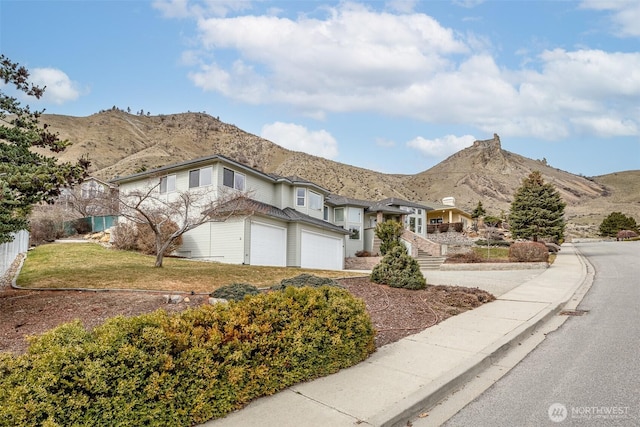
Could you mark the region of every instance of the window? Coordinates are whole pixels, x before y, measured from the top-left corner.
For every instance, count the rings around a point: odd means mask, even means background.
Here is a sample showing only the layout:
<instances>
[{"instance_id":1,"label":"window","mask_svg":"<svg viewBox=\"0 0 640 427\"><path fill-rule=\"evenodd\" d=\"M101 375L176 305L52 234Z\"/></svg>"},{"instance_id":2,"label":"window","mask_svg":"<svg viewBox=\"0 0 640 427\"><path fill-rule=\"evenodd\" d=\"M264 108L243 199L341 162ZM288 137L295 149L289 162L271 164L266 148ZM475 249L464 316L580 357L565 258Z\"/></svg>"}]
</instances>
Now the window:
<instances>
[{"instance_id":1,"label":"window","mask_svg":"<svg viewBox=\"0 0 640 427\"><path fill-rule=\"evenodd\" d=\"M296 191L296 206L305 206L306 196L306 190L303 188L297 188Z\"/></svg>"},{"instance_id":2,"label":"window","mask_svg":"<svg viewBox=\"0 0 640 427\"><path fill-rule=\"evenodd\" d=\"M160 193L166 193L171 192L176 190L176 175L174 174L172 175L168 175L160 179L160 183L159 190Z\"/></svg>"},{"instance_id":3,"label":"window","mask_svg":"<svg viewBox=\"0 0 640 427\"><path fill-rule=\"evenodd\" d=\"M344 222L344 208L335 208L334 211L334 221L337 222Z\"/></svg>"},{"instance_id":4,"label":"window","mask_svg":"<svg viewBox=\"0 0 640 427\"><path fill-rule=\"evenodd\" d=\"M416 228L416 232L419 234L421 234L423 233L422 226L422 218L417 218Z\"/></svg>"},{"instance_id":5,"label":"window","mask_svg":"<svg viewBox=\"0 0 640 427\"><path fill-rule=\"evenodd\" d=\"M319 194L312 191L309 191L309 208L314 210L318 210L318 211L322 209L322 196Z\"/></svg>"},{"instance_id":6,"label":"window","mask_svg":"<svg viewBox=\"0 0 640 427\"><path fill-rule=\"evenodd\" d=\"M361 209L357 208L349 208L348 213L348 222L355 223L360 223L361 221Z\"/></svg>"},{"instance_id":7,"label":"window","mask_svg":"<svg viewBox=\"0 0 640 427\"><path fill-rule=\"evenodd\" d=\"M223 167L223 185L237 190L244 191L245 187L245 176L232 170Z\"/></svg>"},{"instance_id":8,"label":"window","mask_svg":"<svg viewBox=\"0 0 640 427\"><path fill-rule=\"evenodd\" d=\"M104 187L94 181L90 181L82 184L81 187L81 198L85 199L98 197L97 196L100 194L104 193Z\"/></svg>"},{"instance_id":9,"label":"window","mask_svg":"<svg viewBox=\"0 0 640 427\"><path fill-rule=\"evenodd\" d=\"M189 188L193 188L203 186L211 185L212 181L212 170L213 169L210 167L189 171Z\"/></svg>"},{"instance_id":10,"label":"window","mask_svg":"<svg viewBox=\"0 0 640 427\"><path fill-rule=\"evenodd\" d=\"M323 214L323 218L325 221L329 221L329 210L328 206L324 206Z\"/></svg>"},{"instance_id":11,"label":"window","mask_svg":"<svg viewBox=\"0 0 640 427\"><path fill-rule=\"evenodd\" d=\"M360 226L350 226L349 229L350 235L349 233L349 238L353 240L360 240Z\"/></svg>"}]
</instances>

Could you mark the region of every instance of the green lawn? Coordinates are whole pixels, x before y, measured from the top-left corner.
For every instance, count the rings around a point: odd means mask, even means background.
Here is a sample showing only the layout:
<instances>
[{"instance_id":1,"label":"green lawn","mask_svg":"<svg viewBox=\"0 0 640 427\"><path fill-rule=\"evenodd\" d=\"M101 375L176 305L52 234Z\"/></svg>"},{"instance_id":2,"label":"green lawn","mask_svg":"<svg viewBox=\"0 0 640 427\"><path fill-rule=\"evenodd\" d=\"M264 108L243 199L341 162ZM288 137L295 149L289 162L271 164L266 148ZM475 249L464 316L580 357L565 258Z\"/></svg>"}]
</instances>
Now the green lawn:
<instances>
[{"instance_id":1,"label":"green lawn","mask_svg":"<svg viewBox=\"0 0 640 427\"><path fill-rule=\"evenodd\" d=\"M140 289L193 292L210 292L221 286L232 283L249 283L259 287L272 285L278 283L283 279L293 277L303 273L308 273L323 277L335 278L362 275L341 271L331 271L276 267L263 267L192 261L173 258L165 258L163 268L153 268L155 257L132 252L109 249L93 243L77 244L67 243L42 245L29 252L17 281L17 285L28 288L79 288L102 289Z\"/></svg>"},{"instance_id":2,"label":"green lawn","mask_svg":"<svg viewBox=\"0 0 640 427\"><path fill-rule=\"evenodd\" d=\"M487 247L473 247L473 251L479 256L483 258L488 258L491 260L504 261L509 259L509 248L505 247L490 247L488 250Z\"/></svg>"},{"instance_id":3,"label":"green lawn","mask_svg":"<svg viewBox=\"0 0 640 427\"><path fill-rule=\"evenodd\" d=\"M509 261L509 248L505 247L490 247L488 250L486 246L484 247L473 247L473 251L481 257L489 260L490 263L492 261L497 262L504 262ZM557 254L549 254L549 264L553 264Z\"/></svg>"}]
</instances>

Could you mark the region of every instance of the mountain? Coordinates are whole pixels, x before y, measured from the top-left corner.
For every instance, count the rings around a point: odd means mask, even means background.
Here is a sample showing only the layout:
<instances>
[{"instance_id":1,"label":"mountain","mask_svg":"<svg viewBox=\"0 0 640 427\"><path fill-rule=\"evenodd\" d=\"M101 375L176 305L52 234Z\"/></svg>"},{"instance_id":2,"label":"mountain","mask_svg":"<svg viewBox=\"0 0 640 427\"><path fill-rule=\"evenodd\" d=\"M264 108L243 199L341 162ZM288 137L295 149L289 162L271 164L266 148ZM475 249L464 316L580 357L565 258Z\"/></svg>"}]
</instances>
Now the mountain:
<instances>
[{"instance_id":1,"label":"mountain","mask_svg":"<svg viewBox=\"0 0 640 427\"><path fill-rule=\"evenodd\" d=\"M533 160L502 149L499 135L487 140L475 141L473 145L456 153L430 169L414 175L385 174L286 149L204 113L189 113L153 116L131 115L116 108L86 117L74 117L58 115L43 115L41 121L74 144L59 156L62 160L73 160L87 155L92 163L91 174L104 180L212 154L221 154L263 171L287 176L296 175L317 183L335 193L361 199L378 199L393 197L426 202L440 201L444 197L455 197L458 206L470 212L480 200L492 216L508 211L512 196L525 177L533 170L539 170L547 181L556 187L567 203L567 213L571 234L575 236L593 235L603 218L611 212L618 211L640 218L640 171L624 171L592 178L575 175L552 167L543 160Z\"/></svg>"}]
</instances>

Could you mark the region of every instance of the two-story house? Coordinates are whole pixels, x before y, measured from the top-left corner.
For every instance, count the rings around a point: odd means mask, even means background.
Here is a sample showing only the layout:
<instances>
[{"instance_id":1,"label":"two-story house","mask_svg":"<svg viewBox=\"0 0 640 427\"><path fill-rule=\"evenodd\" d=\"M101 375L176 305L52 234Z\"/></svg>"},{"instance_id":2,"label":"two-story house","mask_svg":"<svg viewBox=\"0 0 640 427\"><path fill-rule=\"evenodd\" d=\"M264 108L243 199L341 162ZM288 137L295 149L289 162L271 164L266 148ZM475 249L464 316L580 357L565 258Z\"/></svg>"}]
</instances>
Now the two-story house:
<instances>
[{"instance_id":1,"label":"two-story house","mask_svg":"<svg viewBox=\"0 0 640 427\"><path fill-rule=\"evenodd\" d=\"M399 221L404 225L405 233L402 238L409 250L413 254L417 253L417 247L412 250L411 246L417 243L419 247L428 248L432 255L439 255L439 245L428 241L433 233L450 231L459 232L466 228L471 216L453 205L454 199L448 198L442 200L448 204L428 203L419 203L396 198L389 198L378 201L370 201L351 198L330 193L325 199L325 219L350 231L346 243L346 257L352 257L362 250L374 254L378 253L380 243L375 236L375 228L377 224L389 220Z\"/></svg>"},{"instance_id":2,"label":"two-story house","mask_svg":"<svg viewBox=\"0 0 640 427\"><path fill-rule=\"evenodd\" d=\"M325 220L325 197L330 193L325 189L302 178L279 176L262 172L220 155L213 155L111 180L119 186L121 194L150 187L159 197L165 197L169 200L183 192L205 195L213 201L222 195L235 192L246 195L245 204L238 214L231 216L223 221L213 219L184 234L182 244L177 254L190 258L238 264L280 266L327 269L343 269L345 253L345 238L350 232L341 226Z\"/></svg>"}]
</instances>

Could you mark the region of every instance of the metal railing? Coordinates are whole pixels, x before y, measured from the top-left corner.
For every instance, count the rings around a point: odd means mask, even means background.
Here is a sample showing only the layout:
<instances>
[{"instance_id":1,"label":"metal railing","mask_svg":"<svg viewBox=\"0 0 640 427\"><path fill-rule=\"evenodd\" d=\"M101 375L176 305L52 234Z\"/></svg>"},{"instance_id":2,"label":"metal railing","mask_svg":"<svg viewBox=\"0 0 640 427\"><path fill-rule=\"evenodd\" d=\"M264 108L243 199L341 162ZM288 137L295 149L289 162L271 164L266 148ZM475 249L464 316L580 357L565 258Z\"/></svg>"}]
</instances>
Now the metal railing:
<instances>
[{"instance_id":1,"label":"metal railing","mask_svg":"<svg viewBox=\"0 0 640 427\"><path fill-rule=\"evenodd\" d=\"M427 234L442 233L450 231L461 232L463 231L463 222L456 222L454 223L450 223L428 224L427 227Z\"/></svg>"}]
</instances>

